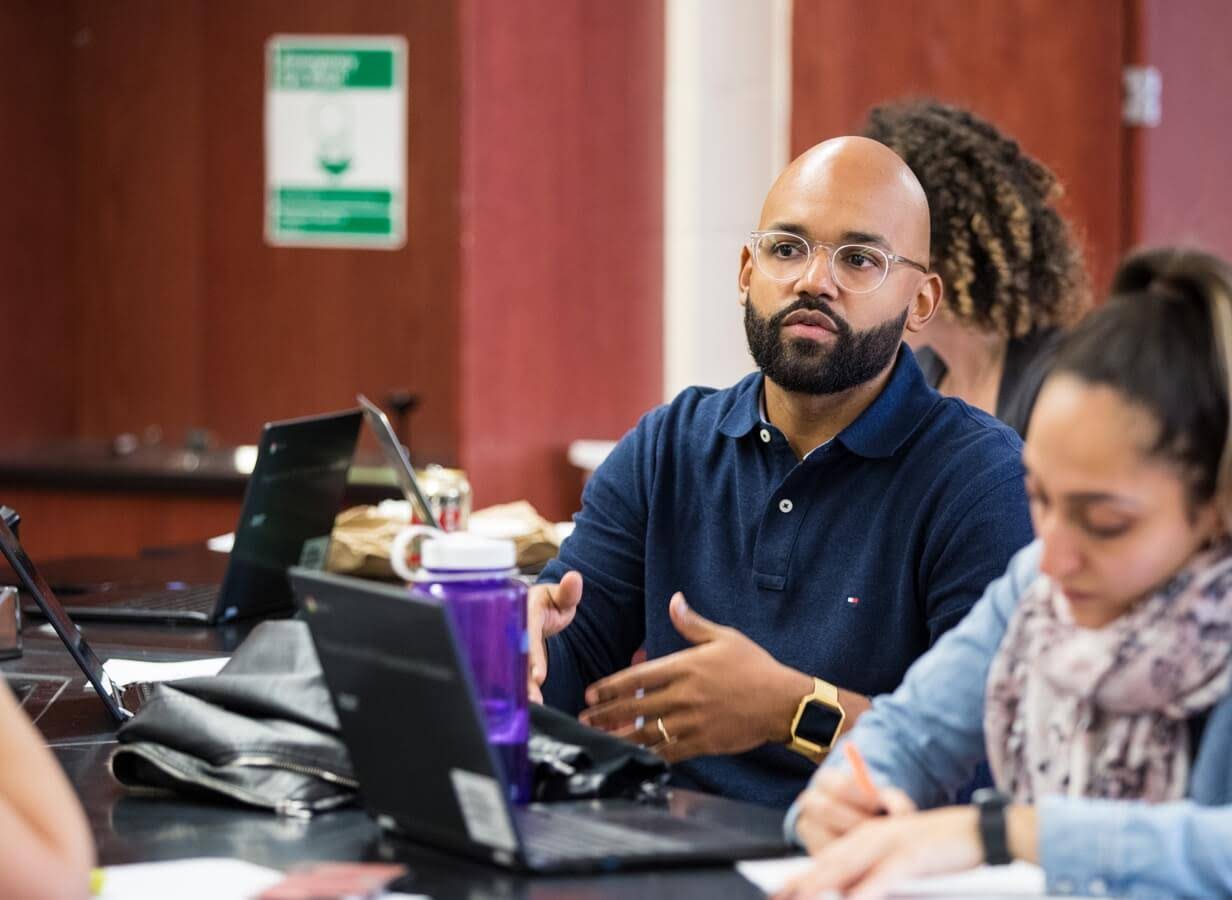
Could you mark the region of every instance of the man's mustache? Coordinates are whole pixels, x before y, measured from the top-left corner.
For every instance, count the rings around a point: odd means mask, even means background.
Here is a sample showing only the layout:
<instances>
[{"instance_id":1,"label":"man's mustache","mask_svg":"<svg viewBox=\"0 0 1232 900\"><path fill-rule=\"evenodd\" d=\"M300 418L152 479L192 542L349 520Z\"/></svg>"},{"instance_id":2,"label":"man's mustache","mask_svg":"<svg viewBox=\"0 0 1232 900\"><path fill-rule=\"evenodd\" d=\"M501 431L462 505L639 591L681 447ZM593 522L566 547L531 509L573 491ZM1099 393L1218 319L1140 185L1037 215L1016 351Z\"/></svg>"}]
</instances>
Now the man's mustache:
<instances>
[{"instance_id":1,"label":"man's mustache","mask_svg":"<svg viewBox=\"0 0 1232 900\"><path fill-rule=\"evenodd\" d=\"M830 304L818 297L809 297L805 296L800 298L790 306L773 315L769 322L770 326L775 329L780 328L786 317L797 311L803 310L820 312L827 316L834 322L840 336L848 336L853 330L848 322L835 312Z\"/></svg>"}]
</instances>

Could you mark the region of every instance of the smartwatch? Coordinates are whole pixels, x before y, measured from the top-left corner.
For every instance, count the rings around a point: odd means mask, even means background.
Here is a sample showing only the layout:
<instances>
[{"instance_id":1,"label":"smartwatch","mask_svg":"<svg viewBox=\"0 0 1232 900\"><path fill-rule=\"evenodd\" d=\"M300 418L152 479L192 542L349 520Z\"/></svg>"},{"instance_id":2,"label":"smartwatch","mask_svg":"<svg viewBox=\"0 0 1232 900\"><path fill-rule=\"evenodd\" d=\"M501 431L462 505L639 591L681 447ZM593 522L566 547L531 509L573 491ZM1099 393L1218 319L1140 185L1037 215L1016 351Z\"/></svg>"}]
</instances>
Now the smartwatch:
<instances>
[{"instance_id":1,"label":"smartwatch","mask_svg":"<svg viewBox=\"0 0 1232 900\"><path fill-rule=\"evenodd\" d=\"M1006 811L1011 802L1011 796L991 788L985 788L975 792L972 797L972 802L978 812L978 830L984 850L985 863L989 865L1006 865L1013 861L1008 846Z\"/></svg>"},{"instance_id":2,"label":"smartwatch","mask_svg":"<svg viewBox=\"0 0 1232 900\"><path fill-rule=\"evenodd\" d=\"M826 757L838 736L845 720L845 713L839 701L837 686L815 676L813 691L801 699L791 725L788 748L818 763Z\"/></svg>"}]
</instances>

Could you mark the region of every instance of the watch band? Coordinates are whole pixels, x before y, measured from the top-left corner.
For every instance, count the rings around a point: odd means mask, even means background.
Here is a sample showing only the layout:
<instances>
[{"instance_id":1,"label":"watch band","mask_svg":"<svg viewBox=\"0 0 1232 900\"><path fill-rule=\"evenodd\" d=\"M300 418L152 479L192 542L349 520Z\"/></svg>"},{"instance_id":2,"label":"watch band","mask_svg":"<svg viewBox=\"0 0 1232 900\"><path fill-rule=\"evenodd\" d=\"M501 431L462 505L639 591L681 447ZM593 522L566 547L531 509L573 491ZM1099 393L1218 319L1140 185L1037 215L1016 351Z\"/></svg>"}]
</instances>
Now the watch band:
<instances>
[{"instance_id":1,"label":"watch band","mask_svg":"<svg viewBox=\"0 0 1232 900\"><path fill-rule=\"evenodd\" d=\"M1009 796L994 789L986 788L975 792L971 798L978 811L978 828L984 851L985 863L989 865L1006 865L1013 861L1009 851L1006 812L1011 800Z\"/></svg>"},{"instance_id":2,"label":"watch band","mask_svg":"<svg viewBox=\"0 0 1232 900\"><path fill-rule=\"evenodd\" d=\"M814 677L813 691L800 700L790 728L790 739L788 748L818 763L826 757L842 729L846 716L840 702L837 687L821 678ZM820 707L831 713L835 720L832 728L827 735L805 733L808 729L802 726L811 707Z\"/></svg>"}]
</instances>

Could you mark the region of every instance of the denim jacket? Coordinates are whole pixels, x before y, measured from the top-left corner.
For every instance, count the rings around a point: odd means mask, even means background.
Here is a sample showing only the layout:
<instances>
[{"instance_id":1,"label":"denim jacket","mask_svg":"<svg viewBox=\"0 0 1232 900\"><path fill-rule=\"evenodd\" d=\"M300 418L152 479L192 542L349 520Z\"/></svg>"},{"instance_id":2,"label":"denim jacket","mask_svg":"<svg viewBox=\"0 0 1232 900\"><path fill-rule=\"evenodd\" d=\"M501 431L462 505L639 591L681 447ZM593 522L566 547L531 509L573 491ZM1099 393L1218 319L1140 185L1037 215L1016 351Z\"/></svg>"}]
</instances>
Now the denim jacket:
<instances>
[{"instance_id":1,"label":"denim jacket","mask_svg":"<svg viewBox=\"0 0 1232 900\"><path fill-rule=\"evenodd\" d=\"M1045 796L1038 802L1040 859L1050 893L1111 894L1139 897L1220 896L1232 895L1232 698L1229 694L1212 709L1203 729L1184 801L1151 806L1140 802ZM976 766L986 757L983 724L985 686L990 667L1019 598L1039 572L1040 545L1037 541L1016 554L1005 575L991 584L969 615L911 667L897 691L877 699L848 736L856 741L876 779L903 789L921 809L944 804L971 779ZM789 837L795 838L796 805L784 821ZM843 753L832 753L824 766L844 766Z\"/></svg>"}]
</instances>

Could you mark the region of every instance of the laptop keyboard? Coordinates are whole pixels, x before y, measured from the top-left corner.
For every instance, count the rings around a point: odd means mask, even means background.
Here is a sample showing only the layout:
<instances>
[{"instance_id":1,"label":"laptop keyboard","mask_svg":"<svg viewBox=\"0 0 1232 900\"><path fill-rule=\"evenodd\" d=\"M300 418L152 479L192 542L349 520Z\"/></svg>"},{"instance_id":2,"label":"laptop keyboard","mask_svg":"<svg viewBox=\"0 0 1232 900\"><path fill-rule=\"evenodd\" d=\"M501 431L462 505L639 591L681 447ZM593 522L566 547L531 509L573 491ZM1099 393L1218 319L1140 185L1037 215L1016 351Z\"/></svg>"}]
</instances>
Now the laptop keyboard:
<instances>
[{"instance_id":1,"label":"laptop keyboard","mask_svg":"<svg viewBox=\"0 0 1232 900\"><path fill-rule=\"evenodd\" d=\"M219 589L217 585L206 585L185 589L154 591L138 595L129 596L114 604L117 608L175 612L184 611L194 611L208 614L213 610Z\"/></svg>"},{"instance_id":2,"label":"laptop keyboard","mask_svg":"<svg viewBox=\"0 0 1232 900\"><path fill-rule=\"evenodd\" d=\"M649 808L641 808L627 817L640 826L634 828L596 818L584 813L571 813L534 806L520 811L518 820L529 856L554 859L620 857L624 858L647 857L687 851L697 845L694 841L680 839L664 832L675 832L680 835L699 836L707 830L666 815L654 816Z\"/></svg>"}]
</instances>

